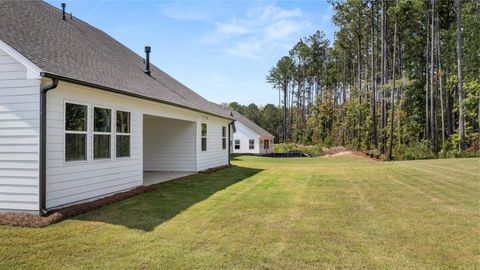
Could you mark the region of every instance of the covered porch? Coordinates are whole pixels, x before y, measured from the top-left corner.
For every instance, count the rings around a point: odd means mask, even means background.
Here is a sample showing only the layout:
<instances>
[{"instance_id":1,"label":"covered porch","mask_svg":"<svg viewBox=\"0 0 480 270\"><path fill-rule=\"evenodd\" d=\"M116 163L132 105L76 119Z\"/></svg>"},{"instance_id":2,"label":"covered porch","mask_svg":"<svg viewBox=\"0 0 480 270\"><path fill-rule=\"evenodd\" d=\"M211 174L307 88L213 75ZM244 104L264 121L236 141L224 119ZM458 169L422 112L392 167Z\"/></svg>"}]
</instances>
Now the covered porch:
<instances>
[{"instance_id":1,"label":"covered porch","mask_svg":"<svg viewBox=\"0 0 480 270\"><path fill-rule=\"evenodd\" d=\"M151 115L144 115L143 120L143 185L147 186L187 176L196 173L196 122L155 116Z\"/></svg>"}]
</instances>

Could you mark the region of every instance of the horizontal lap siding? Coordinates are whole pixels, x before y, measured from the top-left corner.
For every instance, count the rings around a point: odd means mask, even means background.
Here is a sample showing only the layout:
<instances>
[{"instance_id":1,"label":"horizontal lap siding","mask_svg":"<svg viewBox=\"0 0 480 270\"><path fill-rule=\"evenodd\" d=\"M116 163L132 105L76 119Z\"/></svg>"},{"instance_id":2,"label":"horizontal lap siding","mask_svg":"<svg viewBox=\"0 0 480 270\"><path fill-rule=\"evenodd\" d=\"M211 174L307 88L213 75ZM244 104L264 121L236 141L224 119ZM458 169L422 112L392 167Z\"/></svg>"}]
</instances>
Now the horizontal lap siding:
<instances>
[{"instance_id":1,"label":"horizontal lap siding","mask_svg":"<svg viewBox=\"0 0 480 270\"><path fill-rule=\"evenodd\" d=\"M206 170L212 168L223 166L228 164L228 133L226 138L227 140L227 145L226 149L222 149L222 126L228 127L229 121L215 117L210 116L199 121L199 123L197 126L197 170L200 171ZM207 123L207 151L201 151L201 123Z\"/></svg>"},{"instance_id":2,"label":"horizontal lap siding","mask_svg":"<svg viewBox=\"0 0 480 270\"><path fill-rule=\"evenodd\" d=\"M38 195L39 187L39 117L40 81L36 79L26 79L26 68L0 49L0 209L39 211L39 199Z\"/></svg>"},{"instance_id":3,"label":"horizontal lap siding","mask_svg":"<svg viewBox=\"0 0 480 270\"><path fill-rule=\"evenodd\" d=\"M49 92L47 100L47 183L47 208L50 208L82 201L133 188L141 184L143 179L141 157L142 159L142 140L141 136L142 128L142 115L135 106L126 102L117 101L108 96L102 95L95 96L96 91L91 91L60 82L59 86ZM115 158L114 132L111 136L112 148L111 154L113 159L107 160L93 160L93 111L93 106L104 107L113 109L112 114L117 110L123 110L131 112L131 156L127 158ZM64 102L80 103L88 106L88 120L89 132L87 136L87 161L65 162L64 125ZM113 130L116 125L112 125Z\"/></svg>"},{"instance_id":4,"label":"horizontal lap siding","mask_svg":"<svg viewBox=\"0 0 480 270\"><path fill-rule=\"evenodd\" d=\"M195 142L196 126L194 122L181 121L164 118L156 118L146 117L144 120L144 153L143 157L144 171L195 171L196 167Z\"/></svg>"},{"instance_id":5,"label":"horizontal lap siding","mask_svg":"<svg viewBox=\"0 0 480 270\"><path fill-rule=\"evenodd\" d=\"M236 131L233 136L233 139L232 144L234 149L233 152L236 153L241 153L258 154L259 152L259 142L258 135L241 123L237 121L235 123ZM249 146L249 140L252 139L255 141L254 149L250 149ZM240 140L240 149L236 149L234 148L235 144L235 140Z\"/></svg>"},{"instance_id":6,"label":"horizontal lap siding","mask_svg":"<svg viewBox=\"0 0 480 270\"><path fill-rule=\"evenodd\" d=\"M197 139L190 141L185 138L183 146L178 145L178 150L183 148L188 149L187 143L195 143L198 162L201 163L199 170L225 165L228 163L228 150L221 150L221 124L227 126L229 121L213 117L209 120L209 130L213 136L209 141L209 152L205 154L198 154L200 145L199 124L206 116L200 113L168 105L112 93L67 83L61 81L56 89L49 91L47 100L48 104L47 109L47 207L51 208L104 196L117 192L130 189L143 184L143 116L148 115L190 121L196 130ZM93 161L92 144L93 136L90 132L87 138L89 161L69 163L64 162L64 101L85 104L89 106L89 119L90 131L93 127L92 122L93 106L106 107L111 109L128 111L132 113L131 142L131 157L118 159ZM191 159L187 153L182 159L175 160L178 164L171 163L163 169L167 170L182 169L195 170L197 160ZM177 153L172 149L164 153Z\"/></svg>"}]
</instances>

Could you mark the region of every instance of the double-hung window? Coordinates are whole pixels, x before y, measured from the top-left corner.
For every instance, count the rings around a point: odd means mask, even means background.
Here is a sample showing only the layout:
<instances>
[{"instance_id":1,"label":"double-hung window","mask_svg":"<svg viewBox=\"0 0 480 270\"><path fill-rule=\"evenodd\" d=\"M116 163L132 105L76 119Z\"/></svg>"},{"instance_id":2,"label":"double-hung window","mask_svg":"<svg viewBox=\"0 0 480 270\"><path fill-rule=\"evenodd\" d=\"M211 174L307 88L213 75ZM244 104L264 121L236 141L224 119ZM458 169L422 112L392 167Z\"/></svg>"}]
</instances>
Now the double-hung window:
<instances>
[{"instance_id":1,"label":"double-hung window","mask_svg":"<svg viewBox=\"0 0 480 270\"><path fill-rule=\"evenodd\" d=\"M222 126L222 149L224 149L225 151L226 147L227 141L226 137L227 129L225 126Z\"/></svg>"},{"instance_id":2,"label":"double-hung window","mask_svg":"<svg viewBox=\"0 0 480 270\"><path fill-rule=\"evenodd\" d=\"M85 105L76 104L72 103L65 103L65 161L80 161L87 160L87 138L88 116L88 107Z\"/></svg>"},{"instance_id":3,"label":"double-hung window","mask_svg":"<svg viewBox=\"0 0 480 270\"><path fill-rule=\"evenodd\" d=\"M255 140L251 139L249 141L249 149L254 149L254 141Z\"/></svg>"},{"instance_id":4,"label":"double-hung window","mask_svg":"<svg viewBox=\"0 0 480 270\"><path fill-rule=\"evenodd\" d=\"M93 155L94 159L111 159L111 143L112 121L112 110L110 109L98 107L94 107L94 123L93 138L94 142L93 147Z\"/></svg>"},{"instance_id":5,"label":"double-hung window","mask_svg":"<svg viewBox=\"0 0 480 270\"><path fill-rule=\"evenodd\" d=\"M207 125L206 123L202 123L201 126L201 150L203 151L207 151Z\"/></svg>"},{"instance_id":6,"label":"double-hung window","mask_svg":"<svg viewBox=\"0 0 480 270\"><path fill-rule=\"evenodd\" d=\"M130 112L120 111L116 110L116 157L130 157L130 151L131 123L131 116Z\"/></svg>"},{"instance_id":7,"label":"double-hung window","mask_svg":"<svg viewBox=\"0 0 480 270\"><path fill-rule=\"evenodd\" d=\"M238 150L239 148L240 150L240 140L236 139L238 140L235 140L235 144L234 148Z\"/></svg>"}]
</instances>

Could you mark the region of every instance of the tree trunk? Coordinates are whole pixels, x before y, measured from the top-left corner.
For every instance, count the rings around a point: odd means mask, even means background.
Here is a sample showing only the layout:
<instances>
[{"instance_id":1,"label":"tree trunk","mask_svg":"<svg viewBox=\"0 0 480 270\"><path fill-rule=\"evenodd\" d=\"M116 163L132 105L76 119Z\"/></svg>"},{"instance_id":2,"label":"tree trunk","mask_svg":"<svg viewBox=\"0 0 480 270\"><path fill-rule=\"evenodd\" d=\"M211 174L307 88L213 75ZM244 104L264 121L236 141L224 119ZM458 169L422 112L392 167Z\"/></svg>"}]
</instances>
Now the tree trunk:
<instances>
[{"instance_id":1,"label":"tree trunk","mask_svg":"<svg viewBox=\"0 0 480 270\"><path fill-rule=\"evenodd\" d=\"M375 0L371 0L371 45L372 49L371 58L371 92L372 90L371 99L372 122L372 143L375 149L379 148L378 147L377 134L377 127L376 104L376 100L375 77L375 48L376 50L375 43Z\"/></svg>"},{"instance_id":2,"label":"tree trunk","mask_svg":"<svg viewBox=\"0 0 480 270\"><path fill-rule=\"evenodd\" d=\"M447 88L445 91L446 110L447 118L447 129L446 134L448 139L452 134L453 132L453 128L452 107L452 103L450 90ZM448 80L449 74L449 68L447 65L446 69L446 73L445 76Z\"/></svg>"},{"instance_id":3,"label":"tree trunk","mask_svg":"<svg viewBox=\"0 0 480 270\"><path fill-rule=\"evenodd\" d=\"M357 71L358 99L359 104L358 109L358 114L359 120L358 118L359 123L358 128L358 146L359 148L361 143L362 137L361 139L362 129L362 116L361 111L362 97L362 93L361 72L362 72L361 65L361 58L362 60L361 53L361 34L359 29L358 28L357 38L358 44L358 48L357 52L358 56L357 67ZM360 26L357 27L360 28Z\"/></svg>"},{"instance_id":4,"label":"tree trunk","mask_svg":"<svg viewBox=\"0 0 480 270\"><path fill-rule=\"evenodd\" d=\"M439 81L440 108L441 122L441 132L442 146L442 150L445 150L446 145L445 144L445 128L444 113L444 109L443 78L443 71L441 65L441 54L440 35L438 17L437 18L437 22L436 26L437 30L437 52L438 72L437 70Z\"/></svg>"},{"instance_id":5,"label":"tree trunk","mask_svg":"<svg viewBox=\"0 0 480 270\"><path fill-rule=\"evenodd\" d=\"M461 13L461 0L455 0L456 18L456 28L457 26L456 35L456 40L457 60L458 82L458 96L459 118L459 125L458 132L460 137L459 148L460 152L463 152L465 149L465 128L464 111L463 88L463 83L462 64L463 60L462 41Z\"/></svg>"},{"instance_id":6,"label":"tree trunk","mask_svg":"<svg viewBox=\"0 0 480 270\"><path fill-rule=\"evenodd\" d=\"M283 108L284 112L283 131L283 143L286 143L287 133L287 103L288 87L288 83L286 83L285 82L283 91L284 93L284 104Z\"/></svg>"},{"instance_id":7,"label":"tree trunk","mask_svg":"<svg viewBox=\"0 0 480 270\"><path fill-rule=\"evenodd\" d=\"M385 154L385 148L386 138L385 134L386 122L386 115L385 92L385 67L386 63L385 59L386 47L385 41L386 23L386 11L385 4L386 6L385 0L382 0L381 26L381 84L382 88L381 109L381 120L382 136L382 140L380 152L381 154Z\"/></svg>"},{"instance_id":8,"label":"tree trunk","mask_svg":"<svg viewBox=\"0 0 480 270\"><path fill-rule=\"evenodd\" d=\"M430 110L431 122L430 120L432 150L435 154L438 152L436 124L435 91L436 82L435 81L436 77L434 71L435 73L435 60L434 56L436 44L435 43L436 38L435 37L436 33L435 32L435 4L436 0L431 0L432 5L431 24L431 41L430 64Z\"/></svg>"},{"instance_id":9,"label":"tree trunk","mask_svg":"<svg viewBox=\"0 0 480 270\"><path fill-rule=\"evenodd\" d=\"M397 35L397 16L395 16L394 25L394 39L393 50L392 71L392 80L393 82L391 94L391 107L390 128L390 135L389 150L388 154L389 160L393 160L393 149L394 127L395 104L396 75L395 73L396 69L396 65ZM398 5L398 0L396 4Z\"/></svg>"},{"instance_id":10,"label":"tree trunk","mask_svg":"<svg viewBox=\"0 0 480 270\"><path fill-rule=\"evenodd\" d=\"M425 113L425 128L424 139L428 138L430 134L429 129L430 122L429 117L429 64L429 59L428 55L429 55L430 33L430 26L429 28L430 20L428 15L427 18L427 38L426 42L425 61Z\"/></svg>"}]
</instances>

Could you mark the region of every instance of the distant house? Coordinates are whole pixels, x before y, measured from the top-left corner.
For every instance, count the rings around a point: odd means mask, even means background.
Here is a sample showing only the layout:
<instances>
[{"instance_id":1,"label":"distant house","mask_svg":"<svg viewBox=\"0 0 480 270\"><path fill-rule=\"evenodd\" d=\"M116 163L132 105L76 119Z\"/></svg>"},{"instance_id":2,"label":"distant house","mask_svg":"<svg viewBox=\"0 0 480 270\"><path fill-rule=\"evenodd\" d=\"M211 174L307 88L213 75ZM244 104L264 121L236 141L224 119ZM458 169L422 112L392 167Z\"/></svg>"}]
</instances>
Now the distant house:
<instances>
[{"instance_id":1,"label":"distant house","mask_svg":"<svg viewBox=\"0 0 480 270\"><path fill-rule=\"evenodd\" d=\"M233 134L232 151L233 153L252 154L269 154L273 152L273 141L275 137L271 134L247 118L236 111L232 111L233 118L235 119L235 130Z\"/></svg>"},{"instance_id":2,"label":"distant house","mask_svg":"<svg viewBox=\"0 0 480 270\"><path fill-rule=\"evenodd\" d=\"M150 47L146 47L145 59L135 53L100 30L42 1L0 1L0 211L17 210L35 212L45 212L51 209L101 197L122 191L215 167L226 166L229 162L230 127L233 122L230 112L214 105L149 62Z\"/></svg>"}]
</instances>

